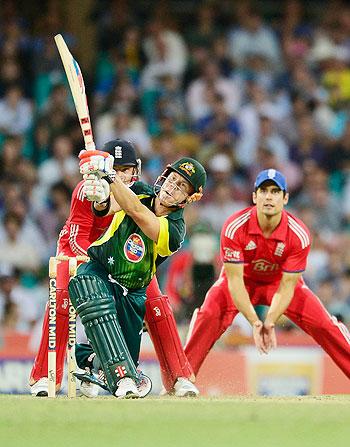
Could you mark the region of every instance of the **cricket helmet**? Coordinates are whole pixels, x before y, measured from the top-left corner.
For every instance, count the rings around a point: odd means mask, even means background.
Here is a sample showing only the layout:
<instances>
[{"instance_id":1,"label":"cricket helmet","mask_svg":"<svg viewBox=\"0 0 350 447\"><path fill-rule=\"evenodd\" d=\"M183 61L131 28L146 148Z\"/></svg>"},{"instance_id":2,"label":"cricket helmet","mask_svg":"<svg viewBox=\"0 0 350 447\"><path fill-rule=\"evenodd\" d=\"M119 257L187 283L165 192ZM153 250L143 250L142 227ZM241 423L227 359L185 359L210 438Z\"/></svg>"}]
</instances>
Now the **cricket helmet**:
<instances>
[{"instance_id":1,"label":"cricket helmet","mask_svg":"<svg viewBox=\"0 0 350 447\"><path fill-rule=\"evenodd\" d=\"M194 189L194 193L186 198L186 202L178 206L183 206L188 203L200 200L203 194L203 190L205 186L207 177L206 172L203 166L198 161L193 159L189 157L184 157L168 165L162 174L158 178L155 184L155 189L158 193L162 185L168 176L172 172L176 172L184 178L191 184Z\"/></svg>"},{"instance_id":2,"label":"cricket helmet","mask_svg":"<svg viewBox=\"0 0 350 447\"><path fill-rule=\"evenodd\" d=\"M111 154L114 158L114 167L122 166L125 167L135 167L136 169L135 175L132 181L137 181L141 174L141 161L136 155L136 150L134 145L129 141L122 139L116 139L105 143L102 150Z\"/></svg>"}]
</instances>

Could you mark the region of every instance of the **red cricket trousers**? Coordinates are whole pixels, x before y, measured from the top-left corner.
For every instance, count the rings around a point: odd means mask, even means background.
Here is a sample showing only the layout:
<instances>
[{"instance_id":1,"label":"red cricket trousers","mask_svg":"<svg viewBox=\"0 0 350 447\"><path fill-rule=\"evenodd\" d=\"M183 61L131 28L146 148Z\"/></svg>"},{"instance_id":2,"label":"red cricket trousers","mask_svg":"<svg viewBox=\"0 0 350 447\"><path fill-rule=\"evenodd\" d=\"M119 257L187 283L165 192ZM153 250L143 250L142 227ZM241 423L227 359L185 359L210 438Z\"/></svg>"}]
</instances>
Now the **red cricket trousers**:
<instances>
[{"instance_id":1,"label":"red cricket trousers","mask_svg":"<svg viewBox=\"0 0 350 447\"><path fill-rule=\"evenodd\" d=\"M325 350L344 373L350 378L350 332L343 323L338 322L336 318L330 315L318 298L305 284L301 277L296 286L294 295L285 315L308 334ZM227 279L221 276L207 293L204 303L200 308L192 325L193 329L185 346L185 353L196 375L210 350L214 344L231 324L238 313L237 309L234 305L228 289ZM268 285L246 281L246 287L253 305L270 305L273 296L279 285L279 281Z\"/></svg>"}]
</instances>

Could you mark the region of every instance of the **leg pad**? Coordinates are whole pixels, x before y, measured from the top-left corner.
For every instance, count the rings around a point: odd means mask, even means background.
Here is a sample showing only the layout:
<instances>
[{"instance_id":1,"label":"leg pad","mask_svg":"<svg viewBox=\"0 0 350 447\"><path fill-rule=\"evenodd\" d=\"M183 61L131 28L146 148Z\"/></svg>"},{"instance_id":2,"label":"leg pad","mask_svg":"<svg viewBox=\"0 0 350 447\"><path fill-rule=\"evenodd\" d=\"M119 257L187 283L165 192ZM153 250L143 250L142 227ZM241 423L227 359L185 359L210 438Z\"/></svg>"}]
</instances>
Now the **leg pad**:
<instances>
[{"instance_id":1,"label":"leg pad","mask_svg":"<svg viewBox=\"0 0 350 447\"><path fill-rule=\"evenodd\" d=\"M71 279L69 286L69 291L71 300L84 326L87 337L93 349L100 361L103 370L105 374L108 386L113 395L117 388L117 383L121 378L126 377L136 378L137 374L135 366L131 357L118 321L114 299L106 285L98 276L81 274Z\"/></svg>"}]
</instances>

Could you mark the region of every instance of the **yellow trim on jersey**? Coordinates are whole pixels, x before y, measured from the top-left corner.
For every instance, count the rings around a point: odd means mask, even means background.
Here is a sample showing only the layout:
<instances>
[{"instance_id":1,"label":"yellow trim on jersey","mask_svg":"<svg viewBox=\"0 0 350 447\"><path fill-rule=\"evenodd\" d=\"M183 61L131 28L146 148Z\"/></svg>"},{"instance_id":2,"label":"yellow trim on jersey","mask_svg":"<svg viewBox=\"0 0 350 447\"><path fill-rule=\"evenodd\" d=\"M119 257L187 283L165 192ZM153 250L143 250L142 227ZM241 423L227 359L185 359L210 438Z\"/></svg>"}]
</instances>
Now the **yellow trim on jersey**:
<instances>
[{"instance_id":1,"label":"yellow trim on jersey","mask_svg":"<svg viewBox=\"0 0 350 447\"><path fill-rule=\"evenodd\" d=\"M172 254L169 247L169 223L167 218L163 216L162 217L158 217L158 218L160 225L159 237L158 240L156 244L156 251L159 255L164 257L169 256Z\"/></svg>"},{"instance_id":2,"label":"yellow trim on jersey","mask_svg":"<svg viewBox=\"0 0 350 447\"><path fill-rule=\"evenodd\" d=\"M141 194L136 196L141 200L141 199L151 197L149 195L145 194Z\"/></svg>"},{"instance_id":3,"label":"yellow trim on jersey","mask_svg":"<svg viewBox=\"0 0 350 447\"><path fill-rule=\"evenodd\" d=\"M116 232L124 218L126 214L123 210L116 212L115 214L112 221L110 225L106 231L101 238L92 243L90 246L99 246L106 242L113 237L114 233Z\"/></svg>"},{"instance_id":4,"label":"yellow trim on jersey","mask_svg":"<svg viewBox=\"0 0 350 447\"><path fill-rule=\"evenodd\" d=\"M121 210L117 212L116 212L110 225L107 230L100 239L97 240L90 245L91 246L99 246L111 239L119 227L126 214L125 211ZM141 199L149 197L149 195L143 194L137 195L137 196L141 201Z\"/></svg>"}]
</instances>

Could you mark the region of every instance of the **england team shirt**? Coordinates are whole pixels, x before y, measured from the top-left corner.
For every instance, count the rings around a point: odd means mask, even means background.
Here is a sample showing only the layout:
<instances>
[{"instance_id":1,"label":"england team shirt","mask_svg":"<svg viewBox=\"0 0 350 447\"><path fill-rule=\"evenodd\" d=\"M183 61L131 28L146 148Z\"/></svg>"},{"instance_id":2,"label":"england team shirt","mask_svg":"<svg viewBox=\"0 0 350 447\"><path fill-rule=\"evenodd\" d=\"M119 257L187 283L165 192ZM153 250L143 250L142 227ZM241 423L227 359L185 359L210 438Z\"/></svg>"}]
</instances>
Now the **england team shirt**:
<instances>
[{"instance_id":1,"label":"england team shirt","mask_svg":"<svg viewBox=\"0 0 350 447\"><path fill-rule=\"evenodd\" d=\"M87 250L91 243L101 236L108 227L112 220L112 216L99 217L94 215L91 208L91 201L88 201L83 192L84 181L80 181L75 188L72 194L69 217L61 231L58 240L58 250L63 252L67 249L76 255L83 255L87 256Z\"/></svg>"},{"instance_id":2,"label":"england team shirt","mask_svg":"<svg viewBox=\"0 0 350 447\"><path fill-rule=\"evenodd\" d=\"M310 234L305 224L287 211L283 210L281 221L269 238L264 237L258 224L256 207L254 206L240 211L229 217L224 224L221 235L221 258L224 263L244 263L244 278L255 282L268 283L280 280L283 272L295 273L305 271L307 259L310 248Z\"/></svg>"}]
</instances>

